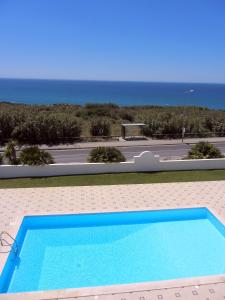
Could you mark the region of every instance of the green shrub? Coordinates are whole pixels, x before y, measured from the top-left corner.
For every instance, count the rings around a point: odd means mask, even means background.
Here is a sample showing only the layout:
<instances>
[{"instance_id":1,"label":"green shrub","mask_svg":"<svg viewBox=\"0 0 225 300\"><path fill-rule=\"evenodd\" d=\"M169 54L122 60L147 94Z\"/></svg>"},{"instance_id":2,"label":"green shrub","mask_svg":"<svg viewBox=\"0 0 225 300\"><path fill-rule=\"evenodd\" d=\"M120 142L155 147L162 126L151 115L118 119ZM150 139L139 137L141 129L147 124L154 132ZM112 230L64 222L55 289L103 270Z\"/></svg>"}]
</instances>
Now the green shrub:
<instances>
[{"instance_id":1,"label":"green shrub","mask_svg":"<svg viewBox=\"0 0 225 300\"><path fill-rule=\"evenodd\" d=\"M16 146L18 146L17 142L13 140L11 140L7 143L4 153L4 155L7 159L10 164L15 165L19 164L20 162L19 158L17 158L16 151Z\"/></svg>"},{"instance_id":2,"label":"green shrub","mask_svg":"<svg viewBox=\"0 0 225 300\"><path fill-rule=\"evenodd\" d=\"M0 164L2 164L3 160L1 153L0 156Z\"/></svg>"},{"instance_id":3,"label":"green shrub","mask_svg":"<svg viewBox=\"0 0 225 300\"><path fill-rule=\"evenodd\" d=\"M104 120L98 120L96 121L92 121L90 129L90 134L93 136L110 136L111 134L111 128L110 123Z\"/></svg>"},{"instance_id":4,"label":"green shrub","mask_svg":"<svg viewBox=\"0 0 225 300\"><path fill-rule=\"evenodd\" d=\"M31 146L33 147L28 147L23 149L20 154L20 160L22 164L27 165L42 165L55 163L50 153L39 149L37 146Z\"/></svg>"},{"instance_id":5,"label":"green shrub","mask_svg":"<svg viewBox=\"0 0 225 300\"><path fill-rule=\"evenodd\" d=\"M209 159L218 158L222 158L224 157L219 149L213 145L207 142L199 142L191 148L191 149L188 153L187 159Z\"/></svg>"},{"instance_id":6,"label":"green shrub","mask_svg":"<svg viewBox=\"0 0 225 300\"><path fill-rule=\"evenodd\" d=\"M120 107L115 104L107 103L103 104L91 103L87 103L84 107L84 113L83 111L84 116L105 117L110 117L116 114L116 112L119 108Z\"/></svg>"},{"instance_id":7,"label":"green shrub","mask_svg":"<svg viewBox=\"0 0 225 300\"><path fill-rule=\"evenodd\" d=\"M129 113L126 111L122 111L120 114L121 119L126 121L133 122L134 122L134 115L130 113Z\"/></svg>"},{"instance_id":8,"label":"green shrub","mask_svg":"<svg viewBox=\"0 0 225 300\"><path fill-rule=\"evenodd\" d=\"M30 105L0 102L0 144L3 145L11 139L15 139L21 144L32 145L49 144L72 143L77 141L83 137L88 135L92 121L103 120L110 124L110 132L104 124L107 132L103 132L102 127L95 126L91 134L99 136L102 135L120 135L121 131L121 123L132 122L143 123L147 124L144 130L145 135L155 138L166 139L181 138L183 125L186 129L185 138L216 136L225 136L225 110L214 110L200 107L186 106L131 106L122 107L112 104L89 104L82 106L66 104L44 105Z\"/></svg>"},{"instance_id":9,"label":"green shrub","mask_svg":"<svg viewBox=\"0 0 225 300\"><path fill-rule=\"evenodd\" d=\"M110 163L113 162L123 162L126 160L124 156L121 152L121 151L113 147L98 147L91 150L88 161L93 163L100 162Z\"/></svg>"},{"instance_id":10,"label":"green shrub","mask_svg":"<svg viewBox=\"0 0 225 300\"><path fill-rule=\"evenodd\" d=\"M72 116L68 118L66 114L62 113L56 115L52 114L45 115L41 114L32 116L22 123L14 128L11 135L15 139L24 144L56 144L62 142L64 143L73 141L79 138L81 133L81 126L78 124L77 119Z\"/></svg>"}]
</instances>

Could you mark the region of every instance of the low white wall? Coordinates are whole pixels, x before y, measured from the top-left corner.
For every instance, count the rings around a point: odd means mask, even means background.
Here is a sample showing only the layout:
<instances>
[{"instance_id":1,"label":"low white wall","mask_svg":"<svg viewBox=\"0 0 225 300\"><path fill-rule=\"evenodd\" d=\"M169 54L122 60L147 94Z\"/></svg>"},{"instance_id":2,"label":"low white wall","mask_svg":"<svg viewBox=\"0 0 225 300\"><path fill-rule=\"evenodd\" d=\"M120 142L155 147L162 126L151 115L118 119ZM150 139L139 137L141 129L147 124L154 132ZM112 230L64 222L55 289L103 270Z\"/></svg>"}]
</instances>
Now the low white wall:
<instances>
[{"instance_id":1,"label":"low white wall","mask_svg":"<svg viewBox=\"0 0 225 300\"><path fill-rule=\"evenodd\" d=\"M65 175L92 174L109 173L143 172L157 171L186 170L192 170L215 169L225 169L225 159L212 159L190 160L178 160L160 161L159 156L155 156L149 151L145 151L138 156L134 156L134 160L130 162L116 163L80 163L58 164L46 165L42 166L6 165L0 165L0 178L32 177L41 177Z\"/></svg>"}]
</instances>

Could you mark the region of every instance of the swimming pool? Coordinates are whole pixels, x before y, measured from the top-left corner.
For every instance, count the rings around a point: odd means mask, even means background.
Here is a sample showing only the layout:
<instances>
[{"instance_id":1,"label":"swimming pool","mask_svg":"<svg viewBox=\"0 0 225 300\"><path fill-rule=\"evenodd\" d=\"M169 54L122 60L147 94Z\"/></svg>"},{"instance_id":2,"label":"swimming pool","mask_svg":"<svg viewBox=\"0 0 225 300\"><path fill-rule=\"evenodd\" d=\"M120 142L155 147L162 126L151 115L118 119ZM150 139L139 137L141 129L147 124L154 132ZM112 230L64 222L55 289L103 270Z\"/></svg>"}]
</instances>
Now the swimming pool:
<instances>
[{"instance_id":1,"label":"swimming pool","mask_svg":"<svg viewBox=\"0 0 225 300\"><path fill-rule=\"evenodd\" d=\"M0 277L0 293L9 293L86 287L112 285L164 280L221 274L225 274L225 227L207 208L194 208L190 209L181 209L152 211L109 213L47 216L25 216L16 237L18 248L17 254L11 252Z\"/></svg>"}]
</instances>

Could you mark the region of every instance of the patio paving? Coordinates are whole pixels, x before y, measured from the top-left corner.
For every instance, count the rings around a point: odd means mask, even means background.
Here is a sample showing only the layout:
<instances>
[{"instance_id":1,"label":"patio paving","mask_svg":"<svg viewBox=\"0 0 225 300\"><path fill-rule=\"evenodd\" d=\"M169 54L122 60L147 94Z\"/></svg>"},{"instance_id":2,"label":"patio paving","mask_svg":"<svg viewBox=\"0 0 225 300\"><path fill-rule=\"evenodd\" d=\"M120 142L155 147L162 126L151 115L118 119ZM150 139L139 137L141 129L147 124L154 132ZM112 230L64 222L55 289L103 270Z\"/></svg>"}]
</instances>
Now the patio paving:
<instances>
[{"instance_id":1,"label":"patio paving","mask_svg":"<svg viewBox=\"0 0 225 300\"><path fill-rule=\"evenodd\" d=\"M0 189L0 231L5 230L10 233L15 234L12 229L17 225L18 221L25 215L62 214L97 212L104 212L157 209L193 207L207 207L214 212L219 219L225 224L225 181L210 182L176 183L106 186L61 187L53 188L6 189ZM225 299L225 275L223 276L216 276L199 279L193 279L140 284L92 289L86 289L82 291L74 290L67 290L59 292L51 292L17 295L4 294L0 295L0 300L7 299L13 300L24 299L48 299L107 300L114 299L123 300L180 299L184 300L195 299L202 299L207 300L218 299Z\"/></svg>"}]
</instances>

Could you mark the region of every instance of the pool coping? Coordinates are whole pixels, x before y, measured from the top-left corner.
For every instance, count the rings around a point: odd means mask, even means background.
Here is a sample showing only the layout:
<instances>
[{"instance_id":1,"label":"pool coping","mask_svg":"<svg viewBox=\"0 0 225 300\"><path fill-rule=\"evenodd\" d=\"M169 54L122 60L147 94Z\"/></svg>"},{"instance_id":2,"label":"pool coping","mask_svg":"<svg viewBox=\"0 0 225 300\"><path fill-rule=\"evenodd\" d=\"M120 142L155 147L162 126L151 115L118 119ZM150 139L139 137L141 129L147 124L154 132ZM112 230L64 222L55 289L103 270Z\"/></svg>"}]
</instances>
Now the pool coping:
<instances>
[{"instance_id":1,"label":"pool coping","mask_svg":"<svg viewBox=\"0 0 225 300\"><path fill-rule=\"evenodd\" d=\"M84 288L67 289L61 290L45 291L29 292L21 293L1 294L0 300L29 300L52 299L61 299L83 297L89 297L94 296L96 300L100 296L115 294L120 294L136 292L143 292L149 290L156 290L178 288L182 287L193 286L197 289L202 285L217 283L225 283L225 275L217 275L213 276L210 276L191 278L172 280L159 281L153 282L137 283L116 285L108 286L104 286Z\"/></svg>"},{"instance_id":2,"label":"pool coping","mask_svg":"<svg viewBox=\"0 0 225 300\"><path fill-rule=\"evenodd\" d=\"M55 299L62 299L74 297L80 297L95 296L96 300L101 295L136 292L144 291L149 289L154 290L177 288L189 286L194 286L197 288L201 285L217 283L225 283L225 274L218 274L218 275L189 278L171 280L153 281L141 283L121 284L117 285L101 286L94 287L74 288L58 290L42 291L0 294L0 300L26 300ZM180 207L175 206L167 207L161 207L158 209L149 209L149 207L145 207L141 208L141 211L160 210L164 210L196 208L207 208L225 227L225 218L216 211L216 209L209 205L205 206L199 205L189 205ZM13 222L10 222L7 228L13 236L16 236L24 217L27 216L38 216L42 215L45 216L49 215L49 212L44 212L42 213L22 214L16 217ZM100 211L99 213L128 212L140 211L136 209L129 209L125 210L124 210L111 211L113 210ZM1 273L7 260L9 253L3 254L3 258L0 262L0 273ZM74 213L75 214L92 214L93 211L86 212ZM58 215L60 214L52 212L51 215ZM99 212L95 211L94 214ZM65 216L67 213L63 213Z\"/></svg>"}]
</instances>

